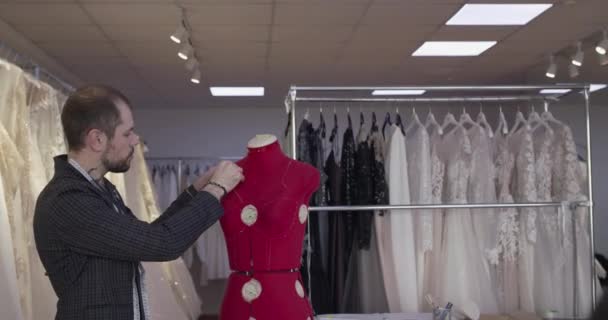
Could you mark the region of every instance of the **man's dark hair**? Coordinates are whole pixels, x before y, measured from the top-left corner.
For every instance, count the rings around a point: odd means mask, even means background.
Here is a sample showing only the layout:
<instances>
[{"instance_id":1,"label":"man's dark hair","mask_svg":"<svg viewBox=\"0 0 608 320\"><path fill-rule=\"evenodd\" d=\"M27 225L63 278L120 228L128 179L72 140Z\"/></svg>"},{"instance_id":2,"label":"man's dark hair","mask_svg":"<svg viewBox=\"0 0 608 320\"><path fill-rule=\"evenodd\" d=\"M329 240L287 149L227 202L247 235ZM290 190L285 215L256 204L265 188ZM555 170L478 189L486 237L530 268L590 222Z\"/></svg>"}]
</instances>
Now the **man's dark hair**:
<instances>
[{"instance_id":1,"label":"man's dark hair","mask_svg":"<svg viewBox=\"0 0 608 320\"><path fill-rule=\"evenodd\" d=\"M80 151L85 145L84 139L87 133L93 129L97 129L105 133L109 139L113 138L116 127L121 123L120 117L120 113L116 105L118 101L123 101L130 109L130 102L122 93L115 89L108 86L98 85L88 85L78 89L70 95L65 104L61 115L61 119L64 132L68 145L69 151Z\"/></svg>"}]
</instances>

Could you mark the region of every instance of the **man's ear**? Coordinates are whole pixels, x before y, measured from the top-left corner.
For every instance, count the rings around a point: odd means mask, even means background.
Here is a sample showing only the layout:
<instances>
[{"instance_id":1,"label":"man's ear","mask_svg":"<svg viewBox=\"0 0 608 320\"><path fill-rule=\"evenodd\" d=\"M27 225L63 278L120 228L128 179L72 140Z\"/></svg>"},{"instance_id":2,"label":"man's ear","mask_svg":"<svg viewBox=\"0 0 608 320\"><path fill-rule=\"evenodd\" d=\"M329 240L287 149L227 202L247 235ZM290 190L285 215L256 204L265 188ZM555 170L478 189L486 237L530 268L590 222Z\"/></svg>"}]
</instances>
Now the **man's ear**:
<instances>
[{"instance_id":1,"label":"man's ear","mask_svg":"<svg viewBox=\"0 0 608 320\"><path fill-rule=\"evenodd\" d=\"M88 131L86 138L87 145L94 151L99 152L103 151L106 147L107 141L107 136L101 130L97 129L92 129Z\"/></svg>"}]
</instances>

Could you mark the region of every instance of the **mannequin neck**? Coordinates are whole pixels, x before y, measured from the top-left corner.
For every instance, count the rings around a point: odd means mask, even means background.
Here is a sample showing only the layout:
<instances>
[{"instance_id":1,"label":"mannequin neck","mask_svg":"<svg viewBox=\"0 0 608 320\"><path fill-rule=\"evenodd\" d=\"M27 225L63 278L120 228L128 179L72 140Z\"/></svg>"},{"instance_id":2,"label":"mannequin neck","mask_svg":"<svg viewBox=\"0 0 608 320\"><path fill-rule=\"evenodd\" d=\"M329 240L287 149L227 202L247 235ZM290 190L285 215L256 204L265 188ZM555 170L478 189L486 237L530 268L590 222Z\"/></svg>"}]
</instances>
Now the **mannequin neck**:
<instances>
[{"instance_id":1,"label":"mannequin neck","mask_svg":"<svg viewBox=\"0 0 608 320\"><path fill-rule=\"evenodd\" d=\"M276 170L280 168L282 163L289 159L284 155L277 140L272 143L264 146L258 147L248 147L248 153L245 159L247 164L253 166L258 170L262 170L266 168L272 170Z\"/></svg>"}]
</instances>

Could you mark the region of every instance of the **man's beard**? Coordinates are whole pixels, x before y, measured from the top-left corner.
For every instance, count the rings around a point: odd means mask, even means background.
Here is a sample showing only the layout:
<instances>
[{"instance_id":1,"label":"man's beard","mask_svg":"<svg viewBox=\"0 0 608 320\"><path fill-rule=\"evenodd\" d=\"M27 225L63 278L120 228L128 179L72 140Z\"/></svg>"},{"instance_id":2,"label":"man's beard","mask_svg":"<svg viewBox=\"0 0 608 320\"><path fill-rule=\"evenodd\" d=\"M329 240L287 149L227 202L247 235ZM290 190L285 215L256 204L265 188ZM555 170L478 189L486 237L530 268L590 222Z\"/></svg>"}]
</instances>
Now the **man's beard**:
<instances>
[{"instance_id":1,"label":"man's beard","mask_svg":"<svg viewBox=\"0 0 608 320\"><path fill-rule=\"evenodd\" d=\"M131 151L128 156L124 159L116 161L110 161L107 156L107 154L102 157L102 163L106 169L110 172L115 173L122 173L127 172L130 168L130 162L134 153L134 149L132 147Z\"/></svg>"}]
</instances>

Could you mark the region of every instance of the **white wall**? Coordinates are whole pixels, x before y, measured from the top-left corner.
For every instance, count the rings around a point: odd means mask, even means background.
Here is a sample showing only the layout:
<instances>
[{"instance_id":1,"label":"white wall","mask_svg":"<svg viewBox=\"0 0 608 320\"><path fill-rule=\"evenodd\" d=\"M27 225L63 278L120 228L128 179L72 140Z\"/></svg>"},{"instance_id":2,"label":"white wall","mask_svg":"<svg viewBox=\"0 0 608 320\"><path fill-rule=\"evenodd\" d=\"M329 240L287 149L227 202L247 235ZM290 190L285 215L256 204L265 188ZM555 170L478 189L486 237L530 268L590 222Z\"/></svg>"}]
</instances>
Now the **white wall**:
<instances>
[{"instance_id":1,"label":"white wall","mask_svg":"<svg viewBox=\"0 0 608 320\"><path fill-rule=\"evenodd\" d=\"M266 133L274 134L278 136L286 125L286 117L282 108L262 108L253 110L246 108L224 110L219 108L203 109L180 109L174 110L166 109L134 110L136 130L147 143L149 150L148 157L197 157L201 156L218 157L230 157L241 156L246 153L246 144L255 134Z\"/></svg>"}]
</instances>

